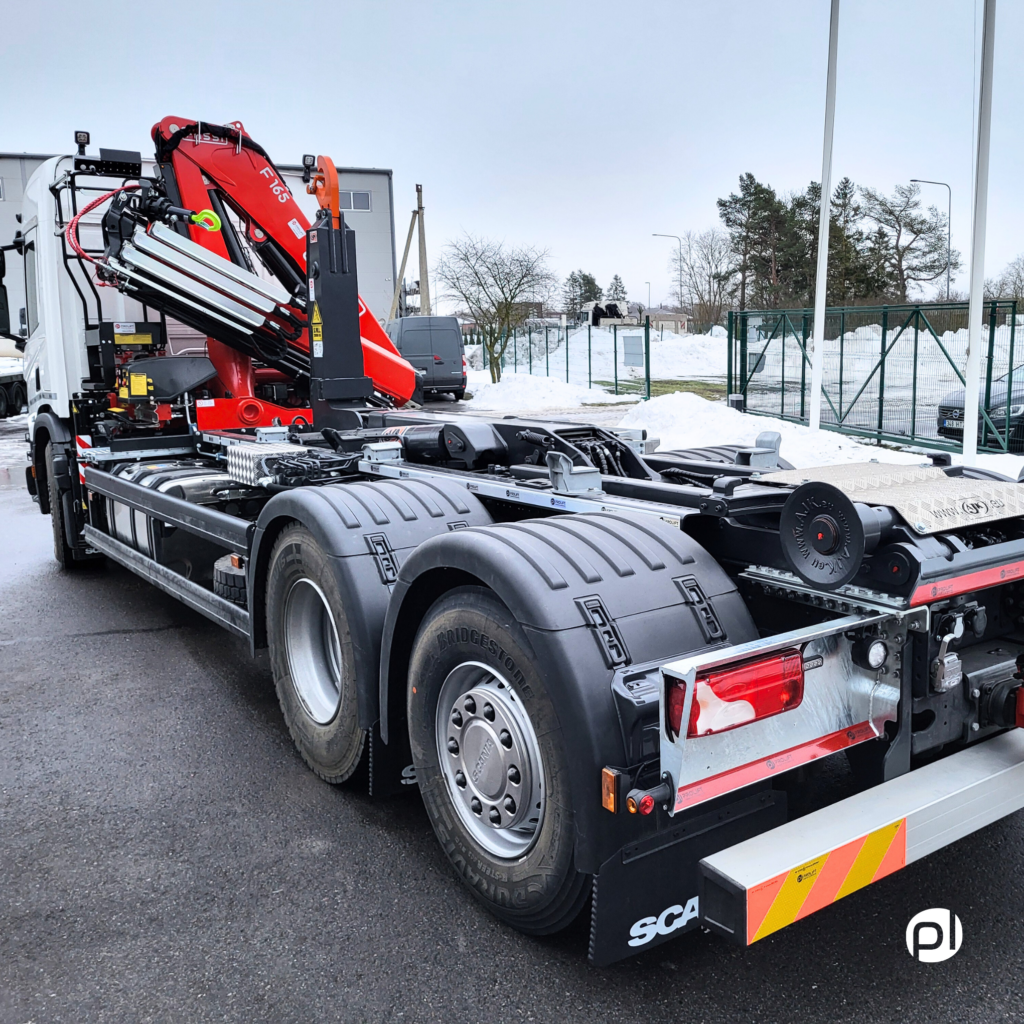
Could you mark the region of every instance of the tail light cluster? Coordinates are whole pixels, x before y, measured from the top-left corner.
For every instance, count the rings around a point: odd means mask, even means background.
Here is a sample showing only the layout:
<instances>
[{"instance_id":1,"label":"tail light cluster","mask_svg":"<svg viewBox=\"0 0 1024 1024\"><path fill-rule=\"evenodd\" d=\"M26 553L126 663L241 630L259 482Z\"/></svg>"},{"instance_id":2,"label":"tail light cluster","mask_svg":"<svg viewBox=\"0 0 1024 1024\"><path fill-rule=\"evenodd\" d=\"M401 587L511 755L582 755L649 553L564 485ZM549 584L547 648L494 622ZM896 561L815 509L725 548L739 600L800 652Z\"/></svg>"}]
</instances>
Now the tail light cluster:
<instances>
[{"instance_id":1,"label":"tail light cluster","mask_svg":"<svg viewBox=\"0 0 1024 1024\"><path fill-rule=\"evenodd\" d=\"M804 685L803 661L801 651L794 648L767 657L701 673L696 676L694 684L695 690L687 726L686 737L699 737L728 730L796 708L802 701ZM681 734L686 695L686 682L672 678L667 689L667 726L673 739Z\"/></svg>"}]
</instances>

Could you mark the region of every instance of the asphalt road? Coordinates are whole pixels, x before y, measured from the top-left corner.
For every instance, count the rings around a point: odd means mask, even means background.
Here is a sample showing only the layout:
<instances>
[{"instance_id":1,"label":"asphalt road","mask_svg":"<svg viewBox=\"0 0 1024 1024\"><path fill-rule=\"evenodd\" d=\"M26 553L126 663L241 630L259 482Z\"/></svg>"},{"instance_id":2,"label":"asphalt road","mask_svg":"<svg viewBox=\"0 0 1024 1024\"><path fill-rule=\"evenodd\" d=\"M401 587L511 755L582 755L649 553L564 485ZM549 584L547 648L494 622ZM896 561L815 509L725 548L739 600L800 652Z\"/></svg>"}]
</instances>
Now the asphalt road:
<instances>
[{"instance_id":1,"label":"asphalt road","mask_svg":"<svg viewBox=\"0 0 1024 1024\"><path fill-rule=\"evenodd\" d=\"M526 939L490 918L461 887L443 857L416 796L382 802L319 782L300 762L282 723L265 657L251 661L243 644L114 565L64 576L52 562L49 522L25 494L16 423L0 423L0 990L1 1024L126 1021L417 1022L673 1022L998 1021L1024 1017L1024 818L1010 818L744 951L697 932L604 971L587 966L585 924L548 940ZM911 915L932 906L952 907L963 921L963 949L945 964L919 964L907 954L903 933Z\"/></svg>"}]
</instances>

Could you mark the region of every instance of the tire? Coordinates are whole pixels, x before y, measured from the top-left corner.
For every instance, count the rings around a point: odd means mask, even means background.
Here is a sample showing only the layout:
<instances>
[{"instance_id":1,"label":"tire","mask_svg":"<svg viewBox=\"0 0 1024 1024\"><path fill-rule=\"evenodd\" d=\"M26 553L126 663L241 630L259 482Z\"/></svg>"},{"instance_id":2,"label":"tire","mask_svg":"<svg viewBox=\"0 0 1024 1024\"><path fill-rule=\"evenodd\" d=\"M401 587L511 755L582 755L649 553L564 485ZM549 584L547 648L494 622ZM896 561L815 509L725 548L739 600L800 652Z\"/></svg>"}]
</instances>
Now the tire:
<instances>
[{"instance_id":1,"label":"tire","mask_svg":"<svg viewBox=\"0 0 1024 1024\"><path fill-rule=\"evenodd\" d=\"M0 419L6 418L9 414L11 403L9 402L7 390L4 387L0 386Z\"/></svg>"},{"instance_id":2,"label":"tire","mask_svg":"<svg viewBox=\"0 0 1024 1024\"><path fill-rule=\"evenodd\" d=\"M278 697L290 735L308 767L327 783L338 784L350 778L360 766L366 747L366 731L359 727L355 668L349 624L328 559L307 528L295 523L282 532L271 551L267 576L266 616L271 663Z\"/></svg>"},{"instance_id":3,"label":"tire","mask_svg":"<svg viewBox=\"0 0 1024 1024\"><path fill-rule=\"evenodd\" d=\"M234 568L231 562L232 555L228 553L215 561L213 571L213 589L217 595L239 604L245 605L247 600L246 593L246 574L244 568Z\"/></svg>"},{"instance_id":4,"label":"tire","mask_svg":"<svg viewBox=\"0 0 1024 1024\"><path fill-rule=\"evenodd\" d=\"M55 477L53 443L48 441L44 452L51 523L53 535L54 557L63 570L72 570L79 564L75 558L72 544L68 544L68 534L61 493Z\"/></svg>"},{"instance_id":5,"label":"tire","mask_svg":"<svg viewBox=\"0 0 1024 1024\"><path fill-rule=\"evenodd\" d=\"M19 383L14 385L12 392L12 402L13 410L10 415L18 415L27 404L26 393L24 385Z\"/></svg>"},{"instance_id":6,"label":"tire","mask_svg":"<svg viewBox=\"0 0 1024 1024\"><path fill-rule=\"evenodd\" d=\"M455 400L456 401L464 400L465 396L465 389L461 388L456 390L452 392Z\"/></svg>"},{"instance_id":7,"label":"tire","mask_svg":"<svg viewBox=\"0 0 1024 1024\"><path fill-rule=\"evenodd\" d=\"M410 740L420 791L434 831L453 866L475 897L500 919L529 935L551 934L569 925L587 901L592 878L577 871L574 862L574 823L565 746L556 713L527 638L510 612L489 589L463 586L444 595L428 611L419 628L411 654L407 703Z\"/></svg>"}]
</instances>

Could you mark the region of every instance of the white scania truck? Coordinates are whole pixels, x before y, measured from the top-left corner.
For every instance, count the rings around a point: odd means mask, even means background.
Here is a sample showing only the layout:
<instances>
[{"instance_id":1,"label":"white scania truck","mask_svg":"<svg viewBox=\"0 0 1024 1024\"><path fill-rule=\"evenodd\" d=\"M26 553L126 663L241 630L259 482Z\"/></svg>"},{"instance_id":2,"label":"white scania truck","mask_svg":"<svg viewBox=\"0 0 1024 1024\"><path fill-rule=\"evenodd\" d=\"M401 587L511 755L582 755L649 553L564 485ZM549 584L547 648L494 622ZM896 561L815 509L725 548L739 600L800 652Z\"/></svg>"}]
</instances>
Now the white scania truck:
<instances>
[{"instance_id":1,"label":"white scania truck","mask_svg":"<svg viewBox=\"0 0 1024 1024\"><path fill-rule=\"evenodd\" d=\"M327 783L365 784L381 797L418 787L437 837L467 888L500 919L528 934L551 933L589 911L592 961L604 965L699 926L747 945L1024 806L1024 494L1016 482L935 459L918 467L863 465L793 471L779 457L777 434L754 445L662 453L640 433L562 422L425 413L412 402L418 380L359 301L354 243L326 159L304 160L321 211L311 225L245 128L166 118L154 127L156 172L143 177L139 154L111 151L48 160L30 180L19 246L33 280L25 363L30 415L27 487L53 522L56 558L70 572L87 560L111 559L269 653L282 710L301 757ZM848 758L862 786L857 795L807 809L814 774L835 756Z\"/></svg>"}]
</instances>

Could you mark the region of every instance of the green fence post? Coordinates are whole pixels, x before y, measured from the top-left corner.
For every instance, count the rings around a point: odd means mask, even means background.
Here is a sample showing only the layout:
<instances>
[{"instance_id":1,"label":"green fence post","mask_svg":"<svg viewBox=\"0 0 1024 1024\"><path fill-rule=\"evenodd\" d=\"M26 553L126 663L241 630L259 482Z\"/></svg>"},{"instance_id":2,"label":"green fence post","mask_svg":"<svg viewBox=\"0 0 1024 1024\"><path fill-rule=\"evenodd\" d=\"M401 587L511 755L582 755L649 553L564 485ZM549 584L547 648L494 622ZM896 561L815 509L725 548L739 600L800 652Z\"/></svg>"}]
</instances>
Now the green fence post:
<instances>
[{"instance_id":1,"label":"green fence post","mask_svg":"<svg viewBox=\"0 0 1024 1024\"><path fill-rule=\"evenodd\" d=\"M618 395L617 353L617 325L613 325L613 365L614 387L614 394Z\"/></svg>"},{"instance_id":2,"label":"green fence post","mask_svg":"<svg viewBox=\"0 0 1024 1024\"><path fill-rule=\"evenodd\" d=\"M532 377L533 374L532 345L532 326L528 330L528 354L529 372Z\"/></svg>"},{"instance_id":3,"label":"green fence post","mask_svg":"<svg viewBox=\"0 0 1024 1024\"><path fill-rule=\"evenodd\" d=\"M806 313L802 316L802 340L803 342L801 354L801 383L800 416L801 421L805 418L806 370L806 353L808 338L808 317ZM824 349L823 339L816 339L816 344L821 344Z\"/></svg>"},{"instance_id":4,"label":"green fence post","mask_svg":"<svg viewBox=\"0 0 1024 1024\"><path fill-rule=\"evenodd\" d=\"M1012 299L1010 309L1011 321L1008 359L1007 394L1005 429L1006 450L1009 451L1009 435L1010 407L1012 403L1013 387L1015 332L1017 313L1017 301Z\"/></svg>"},{"instance_id":5,"label":"green fence post","mask_svg":"<svg viewBox=\"0 0 1024 1024\"><path fill-rule=\"evenodd\" d=\"M843 409L843 384L844 362L845 324L845 308L840 313L840 347L839 370L839 404L838 411L840 425L844 419Z\"/></svg>"},{"instance_id":6,"label":"green fence post","mask_svg":"<svg viewBox=\"0 0 1024 1024\"><path fill-rule=\"evenodd\" d=\"M483 369L487 369L487 347L484 339L484 335L481 335L481 345L482 367Z\"/></svg>"},{"instance_id":7,"label":"green fence post","mask_svg":"<svg viewBox=\"0 0 1024 1024\"><path fill-rule=\"evenodd\" d=\"M648 314L645 318L644 343L645 351L645 370L646 400L650 400L651 396L650 356L650 319Z\"/></svg>"},{"instance_id":8,"label":"green fence post","mask_svg":"<svg viewBox=\"0 0 1024 1024\"><path fill-rule=\"evenodd\" d=\"M517 348L518 350L517 337L517 329L513 328L513 344L514 366L514 372L518 374L518 355Z\"/></svg>"},{"instance_id":9,"label":"green fence post","mask_svg":"<svg viewBox=\"0 0 1024 1024\"><path fill-rule=\"evenodd\" d=\"M727 397L734 392L733 383L733 360L734 332L735 319L734 312L730 310L727 317Z\"/></svg>"},{"instance_id":10,"label":"green fence post","mask_svg":"<svg viewBox=\"0 0 1024 1024\"><path fill-rule=\"evenodd\" d=\"M545 334L546 376L550 376L549 343L549 328L546 324L544 331L545 331Z\"/></svg>"},{"instance_id":11,"label":"green fence post","mask_svg":"<svg viewBox=\"0 0 1024 1024\"><path fill-rule=\"evenodd\" d=\"M911 425L910 436L916 439L916 409L917 387L917 373L919 354L919 335L920 311L918 310L915 315L914 338L914 353L912 367L912 394Z\"/></svg>"},{"instance_id":12,"label":"green fence post","mask_svg":"<svg viewBox=\"0 0 1024 1024\"><path fill-rule=\"evenodd\" d=\"M592 388L592 359L591 336L591 325L588 321L587 330L588 328L588 389Z\"/></svg>"},{"instance_id":13,"label":"green fence post","mask_svg":"<svg viewBox=\"0 0 1024 1024\"><path fill-rule=\"evenodd\" d=\"M746 402L748 377L748 360L747 343L748 333L747 316L745 312L741 312L739 319L739 390L743 395L743 407L746 412Z\"/></svg>"},{"instance_id":14,"label":"green fence post","mask_svg":"<svg viewBox=\"0 0 1024 1024\"><path fill-rule=\"evenodd\" d=\"M569 363L569 329L567 323L565 331L565 350L566 372L566 382L568 385L570 376Z\"/></svg>"},{"instance_id":15,"label":"green fence post","mask_svg":"<svg viewBox=\"0 0 1024 1024\"><path fill-rule=\"evenodd\" d=\"M879 390L877 424L877 434L879 435L883 432L884 410L885 364L885 355L887 343L888 323L888 306L884 304L882 312L881 338L879 372ZM876 436L876 443L880 443L880 438Z\"/></svg>"},{"instance_id":16,"label":"green fence post","mask_svg":"<svg viewBox=\"0 0 1024 1024\"><path fill-rule=\"evenodd\" d=\"M782 314L782 342L780 396L780 417L784 419L785 413L785 373L786 369L785 365L786 347L786 328L788 320L788 316L784 311Z\"/></svg>"},{"instance_id":17,"label":"green fence post","mask_svg":"<svg viewBox=\"0 0 1024 1024\"><path fill-rule=\"evenodd\" d=\"M984 411L989 411L991 392L992 368L994 356L994 346L996 326L997 304L994 300L990 307L988 354L986 373L986 383L984 403ZM982 416L982 446L987 447L989 439L987 423ZM1006 397L1008 406L1011 403L1012 393L1007 391Z\"/></svg>"}]
</instances>

